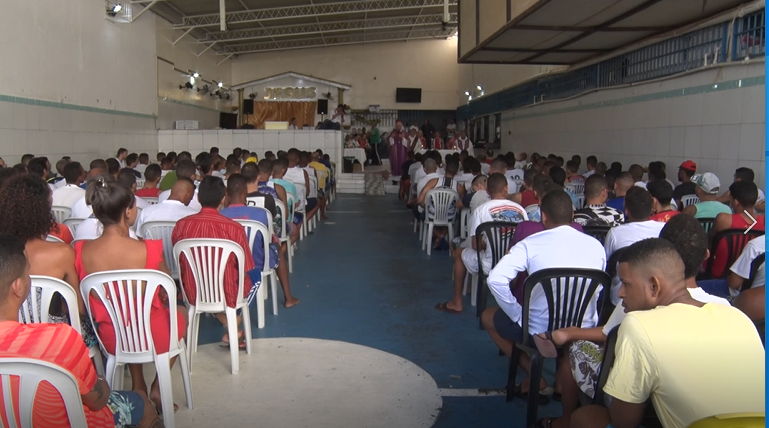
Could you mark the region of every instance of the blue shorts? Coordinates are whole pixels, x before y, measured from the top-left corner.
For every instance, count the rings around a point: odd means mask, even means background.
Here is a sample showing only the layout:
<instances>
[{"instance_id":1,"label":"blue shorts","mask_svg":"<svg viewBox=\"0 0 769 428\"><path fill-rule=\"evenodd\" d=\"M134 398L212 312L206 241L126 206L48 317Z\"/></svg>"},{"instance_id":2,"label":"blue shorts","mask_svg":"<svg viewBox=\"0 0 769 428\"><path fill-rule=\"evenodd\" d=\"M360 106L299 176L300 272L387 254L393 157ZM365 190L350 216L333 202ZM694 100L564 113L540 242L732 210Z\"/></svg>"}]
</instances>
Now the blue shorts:
<instances>
[{"instance_id":1,"label":"blue shorts","mask_svg":"<svg viewBox=\"0 0 769 428\"><path fill-rule=\"evenodd\" d=\"M523 343L523 327L516 322L513 322L502 309L498 309L494 314L493 319L493 324L496 331L502 338L518 343ZM529 344L531 346L535 346L531 335L527 335Z\"/></svg>"},{"instance_id":2,"label":"blue shorts","mask_svg":"<svg viewBox=\"0 0 769 428\"><path fill-rule=\"evenodd\" d=\"M316 198L308 198L306 201L305 211L307 212L311 211L316 207L318 206L318 199Z\"/></svg>"},{"instance_id":3,"label":"blue shorts","mask_svg":"<svg viewBox=\"0 0 769 428\"><path fill-rule=\"evenodd\" d=\"M113 414L114 422L116 426L121 426L128 425L133 426L137 425L142 418L144 413L145 403L143 399L138 393L131 391L111 391L108 400L107 405Z\"/></svg>"},{"instance_id":4,"label":"blue shorts","mask_svg":"<svg viewBox=\"0 0 769 428\"><path fill-rule=\"evenodd\" d=\"M297 213L294 214L293 224L297 226L301 225L303 222L303 214L297 212Z\"/></svg>"}]
</instances>

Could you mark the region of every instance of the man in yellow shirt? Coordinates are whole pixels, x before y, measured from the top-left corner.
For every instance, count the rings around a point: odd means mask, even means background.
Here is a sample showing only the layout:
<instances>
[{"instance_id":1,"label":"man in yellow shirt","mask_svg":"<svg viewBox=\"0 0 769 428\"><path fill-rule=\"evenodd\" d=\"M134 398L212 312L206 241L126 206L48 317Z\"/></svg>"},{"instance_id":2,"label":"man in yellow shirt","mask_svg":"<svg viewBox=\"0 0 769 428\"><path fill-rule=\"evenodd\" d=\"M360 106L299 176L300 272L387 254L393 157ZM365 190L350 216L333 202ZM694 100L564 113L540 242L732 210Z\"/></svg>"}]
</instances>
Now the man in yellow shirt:
<instances>
[{"instance_id":1,"label":"man in yellow shirt","mask_svg":"<svg viewBox=\"0 0 769 428\"><path fill-rule=\"evenodd\" d=\"M701 419L723 414L765 412L765 375L764 348L753 323L738 309L720 304L698 302L687 291L684 278L684 265L678 252L669 241L653 238L630 245L620 258L619 273L622 282L619 291L627 315L620 326L615 350L616 359L603 391L612 397L611 407L589 406L577 410L571 418L571 428L635 428L641 425L646 405L650 398L663 428L684 428Z\"/></svg>"},{"instance_id":2,"label":"man in yellow shirt","mask_svg":"<svg viewBox=\"0 0 769 428\"><path fill-rule=\"evenodd\" d=\"M330 171L324 164L320 162L320 154L316 151L311 154L311 161L308 165L316 171L316 176L318 180L318 195L321 218L323 221L328 219L325 213L326 209L326 185L328 177L330 177Z\"/></svg>"}]
</instances>

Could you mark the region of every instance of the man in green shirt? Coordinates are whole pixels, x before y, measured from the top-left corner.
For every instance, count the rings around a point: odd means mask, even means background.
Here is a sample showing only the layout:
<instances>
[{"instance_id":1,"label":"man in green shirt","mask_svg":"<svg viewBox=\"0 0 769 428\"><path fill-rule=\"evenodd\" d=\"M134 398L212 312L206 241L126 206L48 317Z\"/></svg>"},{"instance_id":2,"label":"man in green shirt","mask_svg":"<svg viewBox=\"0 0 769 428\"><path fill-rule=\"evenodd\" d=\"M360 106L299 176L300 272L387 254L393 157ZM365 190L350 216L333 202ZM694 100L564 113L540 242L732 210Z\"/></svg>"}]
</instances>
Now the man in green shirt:
<instances>
[{"instance_id":1,"label":"man in green shirt","mask_svg":"<svg viewBox=\"0 0 769 428\"><path fill-rule=\"evenodd\" d=\"M381 141L380 132L376 125L374 125L369 133L369 142L373 147L373 154L372 165L381 165L381 160L379 154L379 145Z\"/></svg>"}]
</instances>

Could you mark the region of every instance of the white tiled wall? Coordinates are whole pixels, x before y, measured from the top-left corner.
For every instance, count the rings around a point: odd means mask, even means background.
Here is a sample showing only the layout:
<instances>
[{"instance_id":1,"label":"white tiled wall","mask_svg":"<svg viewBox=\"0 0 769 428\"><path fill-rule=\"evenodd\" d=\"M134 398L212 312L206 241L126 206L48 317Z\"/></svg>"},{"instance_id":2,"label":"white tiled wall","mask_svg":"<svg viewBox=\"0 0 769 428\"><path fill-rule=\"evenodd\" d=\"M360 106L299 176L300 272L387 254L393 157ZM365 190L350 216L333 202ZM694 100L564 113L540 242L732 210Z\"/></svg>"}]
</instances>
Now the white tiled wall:
<instances>
[{"instance_id":1,"label":"white tiled wall","mask_svg":"<svg viewBox=\"0 0 769 428\"><path fill-rule=\"evenodd\" d=\"M213 129L219 127L220 123L220 112L205 108L198 107L193 105L186 105L164 100L158 100L158 112L157 129L171 130L175 128L175 122L178 120L198 120L200 129Z\"/></svg>"},{"instance_id":2,"label":"white tiled wall","mask_svg":"<svg viewBox=\"0 0 769 428\"><path fill-rule=\"evenodd\" d=\"M28 153L40 156L47 156L53 164L64 155L69 156L87 166L92 159L114 157L118 148L124 147L133 152L148 152L153 159L157 149L157 132L155 128L155 119L114 114L98 113L51 107L47 107L9 102L0 102L0 156L10 165L18 163L22 155Z\"/></svg>"},{"instance_id":3,"label":"white tiled wall","mask_svg":"<svg viewBox=\"0 0 769 428\"><path fill-rule=\"evenodd\" d=\"M271 151L275 153L280 150L286 151L292 148L296 148L303 151L312 151L320 149L339 165L341 165L342 141L341 131L319 130L300 130L294 131L258 130L159 130L157 137L157 146L160 151L190 151L193 156L202 151L207 151L214 146L218 147L222 153L227 154L237 146L257 153L261 159L266 151Z\"/></svg>"},{"instance_id":4,"label":"white tiled wall","mask_svg":"<svg viewBox=\"0 0 769 428\"><path fill-rule=\"evenodd\" d=\"M677 166L688 158L698 163L698 172L715 172L722 181L722 188L731 183L734 170L740 166L752 168L756 174L756 182L763 187L765 173L765 86L761 85L672 97L600 108L591 108L563 113L554 113L526 118L530 113L540 113L604 101L624 99L635 96L708 85L765 75L763 64L728 67L706 71L674 79L607 91L598 92L571 100L503 113L502 145L503 151L553 153L569 158L574 154L580 154L584 160L587 155L596 155L601 162L620 161L626 169L633 163L645 165L654 160L666 162L668 178L676 182Z\"/></svg>"}]
</instances>

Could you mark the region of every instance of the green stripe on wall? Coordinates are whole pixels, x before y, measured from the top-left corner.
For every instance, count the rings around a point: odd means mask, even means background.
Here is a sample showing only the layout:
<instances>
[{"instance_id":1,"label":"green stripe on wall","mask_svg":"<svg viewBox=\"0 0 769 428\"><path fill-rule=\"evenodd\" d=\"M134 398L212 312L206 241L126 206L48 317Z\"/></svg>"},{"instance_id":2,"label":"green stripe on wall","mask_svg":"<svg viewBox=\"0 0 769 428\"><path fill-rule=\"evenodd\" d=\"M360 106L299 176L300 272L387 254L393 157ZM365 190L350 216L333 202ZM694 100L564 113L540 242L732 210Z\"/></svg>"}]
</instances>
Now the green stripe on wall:
<instances>
[{"instance_id":1,"label":"green stripe on wall","mask_svg":"<svg viewBox=\"0 0 769 428\"><path fill-rule=\"evenodd\" d=\"M703 85L684 88L628 97L561 108L540 112L516 114L513 116L504 118L503 121L512 121L568 113L578 111L595 109L656 100L694 95L698 94L723 91L749 87L765 85L765 76L758 76L749 78L720 82L716 84Z\"/></svg>"},{"instance_id":2,"label":"green stripe on wall","mask_svg":"<svg viewBox=\"0 0 769 428\"><path fill-rule=\"evenodd\" d=\"M79 111L126 116L150 119L155 119L157 116L153 114L149 114L109 109L78 105L60 102L56 102L20 97L4 95L0 95L0 102L7 102L12 103L56 108Z\"/></svg>"}]
</instances>

